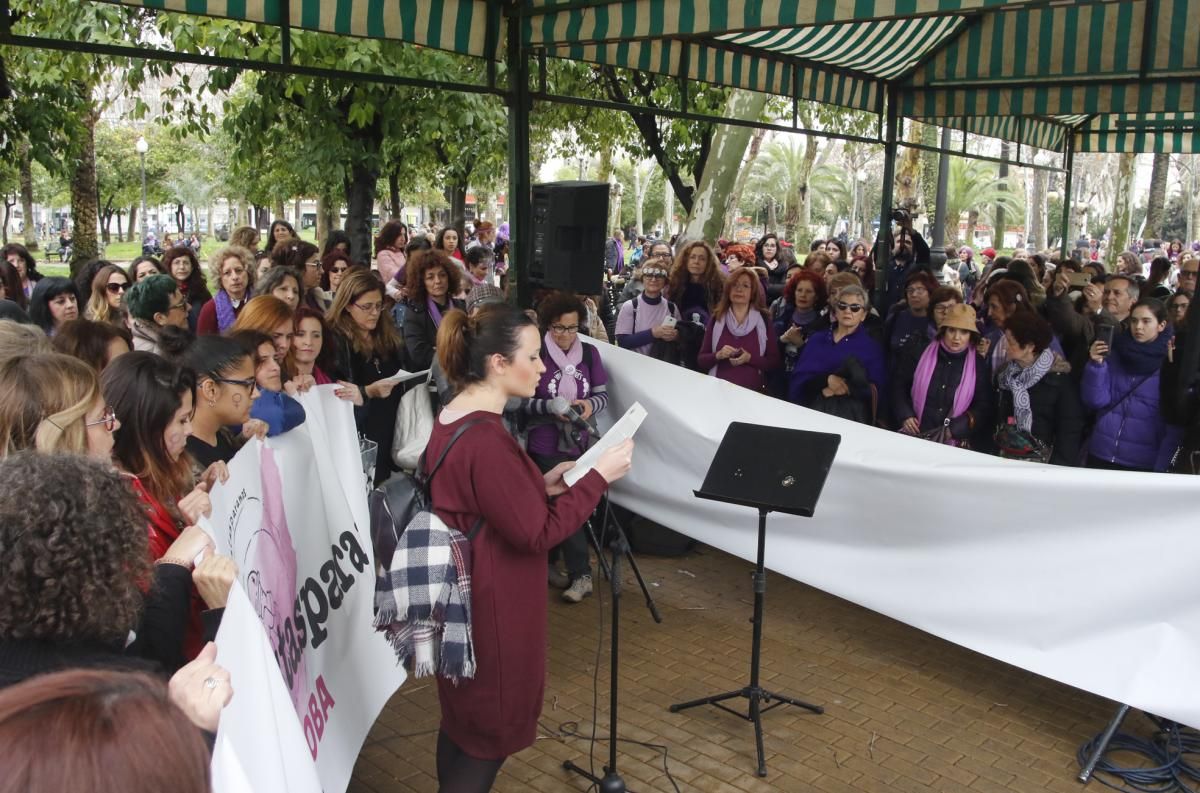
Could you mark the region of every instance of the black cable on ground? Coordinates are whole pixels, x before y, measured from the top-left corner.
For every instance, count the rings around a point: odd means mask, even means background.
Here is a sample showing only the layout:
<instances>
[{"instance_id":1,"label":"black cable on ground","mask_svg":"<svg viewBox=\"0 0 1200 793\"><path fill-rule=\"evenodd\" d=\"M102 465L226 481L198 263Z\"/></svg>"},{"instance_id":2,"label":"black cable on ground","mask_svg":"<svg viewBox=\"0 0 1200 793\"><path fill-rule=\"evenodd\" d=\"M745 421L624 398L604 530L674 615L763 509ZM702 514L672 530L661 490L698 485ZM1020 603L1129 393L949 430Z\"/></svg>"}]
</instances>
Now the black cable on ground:
<instances>
[{"instance_id":1,"label":"black cable on ground","mask_svg":"<svg viewBox=\"0 0 1200 793\"><path fill-rule=\"evenodd\" d=\"M1095 781L1110 788L1128 793L1162 793L1167 792L1200 793L1200 732L1154 716L1145 714L1157 728L1149 738L1141 738L1122 732L1115 733L1095 768ZM1119 765L1107 758L1114 752L1124 752L1145 758L1149 764L1135 766ZM1094 752L1102 736L1097 736L1081 746L1076 754L1082 768ZM1100 774L1115 778L1116 782L1097 776Z\"/></svg>"}]
</instances>

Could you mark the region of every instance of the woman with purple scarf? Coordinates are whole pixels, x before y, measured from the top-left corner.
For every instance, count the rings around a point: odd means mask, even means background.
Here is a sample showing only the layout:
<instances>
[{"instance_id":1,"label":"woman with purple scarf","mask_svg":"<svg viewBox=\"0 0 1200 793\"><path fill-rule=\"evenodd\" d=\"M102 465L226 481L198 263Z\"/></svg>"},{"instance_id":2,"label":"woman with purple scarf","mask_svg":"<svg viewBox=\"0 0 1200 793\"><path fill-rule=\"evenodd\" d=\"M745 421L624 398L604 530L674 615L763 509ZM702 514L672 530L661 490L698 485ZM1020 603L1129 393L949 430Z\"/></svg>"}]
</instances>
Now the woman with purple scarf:
<instances>
[{"instance_id":1,"label":"woman with purple scarf","mask_svg":"<svg viewBox=\"0 0 1200 793\"><path fill-rule=\"evenodd\" d=\"M568 292L556 292L544 299L539 309L540 324L544 330L541 358L545 368L535 392L533 406L545 405L546 401L562 396L586 422L604 409L607 403L607 376L596 345L582 343L579 337L582 322L586 321L587 311L581 300ZM563 590L562 597L565 602L578 603L593 591L587 536L581 528L550 552L549 582ZM578 459L586 449L573 434L573 426L565 419L548 415L545 420L532 426L528 434L527 452L544 474L564 462ZM565 576L557 567L554 561L560 550L567 569Z\"/></svg>"},{"instance_id":2,"label":"woman with purple scarf","mask_svg":"<svg viewBox=\"0 0 1200 793\"><path fill-rule=\"evenodd\" d=\"M678 340L678 333L674 324L681 319L678 307L664 296L668 275L668 259L653 258L641 266L641 271L644 289L641 294L622 304L617 318L615 330L617 345L649 356L656 340L671 342ZM674 323L667 318L672 316Z\"/></svg>"},{"instance_id":3,"label":"woman with purple scarf","mask_svg":"<svg viewBox=\"0 0 1200 793\"><path fill-rule=\"evenodd\" d=\"M979 338L974 308L957 302L941 318L937 337L925 347L914 369L905 367L899 371L892 385L893 407L900 433L940 440L950 445L965 446L979 430L990 430L990 374L986 360L974 349Z\"/></svg>"},{"instance_id":4,"label":"woman with purple scarf","mask_svg":"<svg viewBox=\"0 0 1200 793\"><path fill-rule=\"evenodd\" d=\"M404 315L403 334L409 369L414 372L429 369L433 362L437 332L445 313L453 309L465 309L464 302L451 297L461 291L462 271L445 251L436 248L416 253L408 261L406 269L407 308Z\"/></svg>"},{"instance_id":5,"label":"woman with purple scarf","mask_svg":"<svg viewBox=\"0 0 1200 793\"><path fill-rule=\"evenodd\" d=\"M780 366L781 358L778 339L766 309L765 293L756 274L747 268L741 268L731 273L725 284L724 293L708 324L697 360L700 369L716 377L758 392L764 392L768 375Z\"/></svg>"},{"instance_id":6,"label":"woman with purple scarf","mask_svg":"<svg viewBox=\"0 0 1200 793\"><path fill-rule=\"evenodd\" d=\"M200 335L211 335L224 334L232 328L241 309L251 297L254 278L253 254L247 249L235 244L220 249L211 257L209 266L211 278L218 286L217 294L202 306L198 316L196 332Z\"/></svg>"}]
</instances>

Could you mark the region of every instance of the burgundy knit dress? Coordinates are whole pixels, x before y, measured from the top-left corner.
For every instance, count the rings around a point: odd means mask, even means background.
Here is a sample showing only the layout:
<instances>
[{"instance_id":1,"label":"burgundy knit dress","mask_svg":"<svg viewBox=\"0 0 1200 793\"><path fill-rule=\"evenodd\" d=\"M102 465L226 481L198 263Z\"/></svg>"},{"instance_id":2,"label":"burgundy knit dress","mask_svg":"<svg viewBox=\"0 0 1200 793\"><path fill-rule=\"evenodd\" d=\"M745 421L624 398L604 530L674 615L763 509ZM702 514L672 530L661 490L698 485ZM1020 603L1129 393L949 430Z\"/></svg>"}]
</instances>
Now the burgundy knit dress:
<instances>
[{"instance_id":1,"label":"burgundy knit dress","mask_svg":"<svg viewBox=\"0 0 1200 793\"><path fill-rule=\"evenodd\" d=\"M594 508L608 483L594 470L553 501L547 498L542 473L504 428L499 415L477 410L447 424L436 421L427 449L427 459L435 461L456 429L465 421L485 419L470 428L452 448L432 482L431 491L435 512L447 524L467 534L479 516L485 521L472 541L471 600L472 635L477 664L475 678L454 684L438 677L443 731L467 754L478 759L499 760L533 744L543 703L547 641L546 553L577 530Z\"/></svg>"}]
</instances>

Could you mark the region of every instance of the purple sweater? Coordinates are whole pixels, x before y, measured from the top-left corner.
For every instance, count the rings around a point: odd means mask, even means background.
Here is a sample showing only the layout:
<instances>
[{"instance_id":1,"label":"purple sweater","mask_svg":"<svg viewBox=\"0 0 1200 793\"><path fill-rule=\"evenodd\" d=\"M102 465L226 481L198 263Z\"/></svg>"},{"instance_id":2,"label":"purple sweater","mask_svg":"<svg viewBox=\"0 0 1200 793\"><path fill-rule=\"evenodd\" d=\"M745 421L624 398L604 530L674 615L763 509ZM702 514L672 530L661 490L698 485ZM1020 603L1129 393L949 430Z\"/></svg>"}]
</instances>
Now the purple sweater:
<instances>
[{"instance_id":1,"label":"purple sweater","mask_svg":"<svg viewBox=\"0 0 1200 793\"><path fill-rule=\"evenodd\" d=\"M576 372L577 399L584 399L590 402L593 416L603 410L607 403L607 375L601 361L597 346L584 343L584 357ZM552 416L547 416L548 421L532 427L528 433L527 448L529 453L547 457L567 456L574 460L583 453L583 449L572 443L564 430L571 426ZM542 376L530 405L530 412L535 415L545 415L545 403L559 395L559 388L564 375L543 345L541 357L546 369Z\"/></svg>"},{"instance_id":2,"label":"purple sweater","mask_svg":"<svg viewBox=\"0 0 1200 793\"><path fill-rule=\"evenodd\" d=\"M751 354L750 361L740 366L733 365L729 360L717 361L713 346L712 336L716 322L710 318L697 359L699 369L705 373L717 364L716 377L755 391L764 391L767 374L781 366L781 354L773 323L765 318L766 342L765 354L760 355L757 332L741 337L735 336L727 323L716 345L718 350L725 346L744 349Z\"/></svg>"}]
</instances>

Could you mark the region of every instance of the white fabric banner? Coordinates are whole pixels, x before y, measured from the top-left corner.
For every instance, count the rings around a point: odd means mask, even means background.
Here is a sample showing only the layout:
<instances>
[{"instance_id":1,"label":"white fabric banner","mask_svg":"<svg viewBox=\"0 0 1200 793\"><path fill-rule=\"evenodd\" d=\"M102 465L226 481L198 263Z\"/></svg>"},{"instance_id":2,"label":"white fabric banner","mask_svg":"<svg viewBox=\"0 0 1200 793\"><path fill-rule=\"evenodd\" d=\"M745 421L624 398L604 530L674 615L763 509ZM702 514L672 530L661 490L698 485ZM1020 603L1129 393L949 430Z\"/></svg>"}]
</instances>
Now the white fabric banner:
<instances>
[{"instance_id":1,"label":"white fabric banner","mask_svg":"<svg viewBox=\"0 0 1200 793\"><path fill-rule=\"evenodd\" d=\"M219 661L230 670L236 697L222 719L214 762L215 793L239 791L238 779L247 780L250 790L342 792L346 788L364 738L385 703L406 677L384 637L373 629L374 564L369 533L365 483L351 406L333 396L334 386L322 386L300 397L308 418L299 428L264 442L251 442L229 463L230 481L214 489L211 525L219 552L231 555L239 566L239 587L229 603L218 637ZM272 671L280 685L261 686L261 681Z\"/></svg>"},{"instance_id":2,"label":"white fabric banner","mask_svg":"<svg viewBox=\"0 0 1200 793\"><path fill-rule=\"evenodd\" d=\"M770 569L1002 661L1194 727L1200 727L1200 578L1195 571L1200 549L1195 517L1200 496L1194 477L1067 468L1000 459L834 418L608 345L597 345L609 376L610 404L602 416L609 423L638 401L649 413L637 436L633 471L613 489L614 501L672 529L751 561L756 553L757 512L694 497L730 421L838 433L843 439L813 519L774 513L767 520L766 563Z\"/></svg>"}]
</instances>

